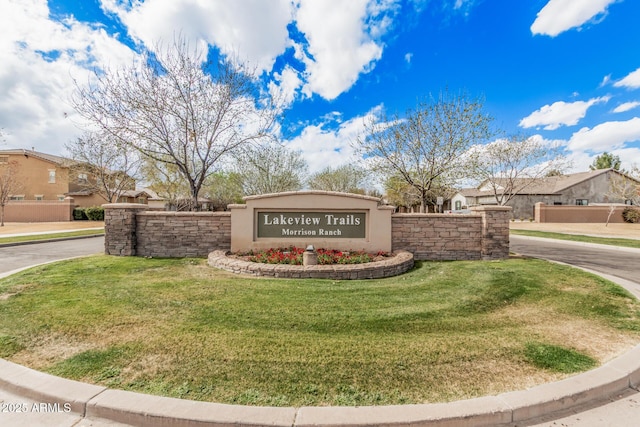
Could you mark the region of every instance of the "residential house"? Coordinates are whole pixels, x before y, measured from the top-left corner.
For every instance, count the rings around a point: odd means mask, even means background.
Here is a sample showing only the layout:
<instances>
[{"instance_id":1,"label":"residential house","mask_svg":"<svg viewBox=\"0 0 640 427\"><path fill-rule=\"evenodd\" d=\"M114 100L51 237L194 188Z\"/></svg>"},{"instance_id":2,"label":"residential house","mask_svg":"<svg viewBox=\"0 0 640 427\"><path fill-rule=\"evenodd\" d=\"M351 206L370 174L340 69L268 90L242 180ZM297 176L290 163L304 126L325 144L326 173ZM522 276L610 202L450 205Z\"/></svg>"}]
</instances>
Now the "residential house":
<instances>
[{"instance_id":1,"label":"residential house","mask_svg":"<svg viewBox=\"0 0 640 427\"><path fill-rule=\"evenodd\" d=\"M513 207L512 214L514 218L529 219L534 217L534 206L538 201L550 205L588 205L610 203L622 203L631 204L632 200L616 197L611 190L612 179L619 179L632 180L640 187L640 182L629 176L614 169L600 169L600 170L548 177L528 182L528 178L520 178L516 183L515 188L522 188L506 205ZM469 206L478 205L496 205L497 201L487 181L474 188L461 189L452 199L452 205L455 210L465 209Z\"/></svg>"},{"instance_id":2,"label":"residential house","mask_svg":"<svg viewBox=\"0 0 640 427\"><path fill-rule=\"evenodd\" d=\"M17 171L21 185L15 194L11 195L10 200L19 201L60 201L69 196L74 198L75 205L80 207L99 206L107 201L97 193L86 189L92 187L88 184L92 177L72 167L76 163L72 160L64 157L44 153L32 150L20 149L0 150L0 164L14 162L18 165ZM143 203L150 197L155 197L150 193L124 194L128 201L132 200ZM135 193L134 188L127 190Z\"/></svg>"}]
</instances>

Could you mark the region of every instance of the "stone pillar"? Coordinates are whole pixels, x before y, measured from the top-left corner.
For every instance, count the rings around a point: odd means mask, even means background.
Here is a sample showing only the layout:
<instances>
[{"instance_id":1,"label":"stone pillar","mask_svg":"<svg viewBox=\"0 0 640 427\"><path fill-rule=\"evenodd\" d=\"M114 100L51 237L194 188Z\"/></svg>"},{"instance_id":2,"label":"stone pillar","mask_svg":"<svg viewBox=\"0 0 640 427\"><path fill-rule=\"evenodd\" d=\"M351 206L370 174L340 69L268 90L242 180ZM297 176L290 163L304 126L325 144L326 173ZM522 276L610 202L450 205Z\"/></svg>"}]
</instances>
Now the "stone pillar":
<instances>
[{"instance_id":1,"label":"stone pillar","mask_svg":"<svg viewBox=\"0 0 640 427\"><path fill-rule=\"evenodd\" d=\"M473 212L482 215L482 246L481 255L483 260L490 260L507 259L509 255L509 219L512 208L508 206L475 206L470 208Z\"/></svg>"},{"instance_id":2,"label":"stone pillar","mask_svg":"<svg viewBox=\"0 0 640 427\"><path fill-rule=\"evenodd\" d=\"M147 205L132 203L114 203L102 205L105 210L105 252L108 255L125 256L136 256L136 214L146 209Z\"/></svg>"},{"instance_id":3,"label":"stone pillar","mask_svg":"<svg viewBox=\"0 0 640 427\"><path fill-rule=\"evenodd\" d=\"M535 222L541 223L546 222L545 219L545 203L541 202L537 202L534 206L534 218Z\"/></svg>"},{"instance_id":4,"label":"stone pillar","mask_svg":"<svg viewBox=\"0 0 640 427\"><path fill-rule=\"evenodd\" d=\"M64 202L69 204L68 205L68 209L66 211L65 219L67 221L73 221L74 217L73 213L75 208L75 201L73 197L68 196L64 198Z\"/></svg>"}]
</instances>

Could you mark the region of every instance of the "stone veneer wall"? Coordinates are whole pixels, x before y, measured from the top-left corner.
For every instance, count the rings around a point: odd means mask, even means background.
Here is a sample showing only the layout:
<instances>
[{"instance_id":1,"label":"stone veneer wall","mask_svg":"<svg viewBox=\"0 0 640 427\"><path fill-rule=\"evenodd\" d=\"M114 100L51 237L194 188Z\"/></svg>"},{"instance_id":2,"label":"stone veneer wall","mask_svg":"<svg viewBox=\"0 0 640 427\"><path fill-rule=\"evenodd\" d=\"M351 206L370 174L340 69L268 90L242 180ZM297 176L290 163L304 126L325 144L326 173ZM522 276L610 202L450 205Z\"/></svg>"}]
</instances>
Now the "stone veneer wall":
<instances>
[{"instance_id":1,"label":"stone veneer wall","mask_svg":"<svg viewBox=\"0 0 640 427\"><path fill-rule=\"evenodd\" d=\"M392 251L404 250L413 253L416 260L478 260L482 258L482 217L478 215L424 214L394 214L392 218Z\"/></svg>"},{"instance_id":2,"label":"stone veneer wall","mask_svg":"<svg viewBox=\"0 0 640 427\"><path fill-rule=\"evenodd\" d=\"M119 203L105 205L105 254L127 256L179 257L204 256L215 250L229 251L231 243L231 217L229 212L182 212L144 211L146 205ZM509 221L510 207L494 206L471 207L472 213L468 215L444 214L396 214L392 216L392 248L394 252L405 251L413 253L416 260L478 260L506 259L509 254Z\"/></svg>"},{"instance_id":3,"label":"stone veneer wall","mask_svg":"<svg viewBox=\"0 0 640 427\"><path fill-rule=\"evenodd\" d=\"M416 260L477 260L506 259L509 254L509 221L510 207L496 206L480 206L471 208L472 214L465 215L449 214L396 214L392 216L392 251L404 250L413 253Z\"/></svg>"},{"instance_id":4,"label":"stone veneer wall","mask_svg":"<svg viewBox=\"0 0 640 427\"><path fill-rule=\"evenodd\" d=\"M229 212L140 212L136 217L136 230L137 240L136 255L140 256L161 257L200 257L207 256L212 250L229 250L231 243L231 217Z\"/></svg>"}]
</instances>

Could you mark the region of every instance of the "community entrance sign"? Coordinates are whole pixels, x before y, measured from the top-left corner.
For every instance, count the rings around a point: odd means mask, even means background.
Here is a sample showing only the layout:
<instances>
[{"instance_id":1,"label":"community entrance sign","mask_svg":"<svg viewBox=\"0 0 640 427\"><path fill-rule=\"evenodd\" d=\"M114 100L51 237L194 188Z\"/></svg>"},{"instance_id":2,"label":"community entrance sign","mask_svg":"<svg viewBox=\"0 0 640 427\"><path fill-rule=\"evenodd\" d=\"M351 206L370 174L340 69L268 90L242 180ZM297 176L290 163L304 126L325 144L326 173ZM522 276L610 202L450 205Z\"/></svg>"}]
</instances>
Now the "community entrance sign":
<instances>
[{"instance_id":1,"label":"community entrance sign","mask_svg":"<svg viewBox=\"0 0 640 427\"><path fill-rule=\"evenodd\" d=\"M233 252L265 249L273 247L313 245L317 248L323 247L342 250L391 251L391 216L394 207L378 205L378 198L353 194L321 191L300 191L245 197L246 204L230 205L231 213L231 248Z\"/></svg>"},{"instance_id":2,"label":"community entrance sign","mask_svg":"<svg viewBox=\"0 0 640 427\"><path fill-rule=\"evenodd\" d=\"M257 211L257 238L279 237L284 238L312 237L341 238L366 238L366 212L316 211L299 212L291 211L278 212L266 211Z\"/></svg>"}]
</instances>

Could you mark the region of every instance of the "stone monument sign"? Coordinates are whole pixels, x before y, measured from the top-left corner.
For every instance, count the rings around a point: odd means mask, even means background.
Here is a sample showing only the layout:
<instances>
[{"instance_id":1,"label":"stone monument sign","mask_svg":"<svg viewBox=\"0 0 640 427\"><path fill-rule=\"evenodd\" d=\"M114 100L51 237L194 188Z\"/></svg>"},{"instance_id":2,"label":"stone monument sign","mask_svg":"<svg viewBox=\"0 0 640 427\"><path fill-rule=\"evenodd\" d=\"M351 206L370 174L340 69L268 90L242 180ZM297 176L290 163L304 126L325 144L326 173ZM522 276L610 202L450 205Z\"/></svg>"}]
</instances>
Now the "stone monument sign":
<instances>
[{"instance_id":1,"label":"stone monument sign","mask_svg":"<svg viewBox=\"0 0 640 427\"><path fill-rule=\"evenodd\" d=\"M305 247L309 245L333 249L357 251L362 250L369 252L391 251L391 214L395 211L393 207L379 205L378 198L354 194L320 191L298 191L245 197L246 204L230 205L231 215L231 251L235 252L291 246Z\"/></svg>"}]
</instances>

